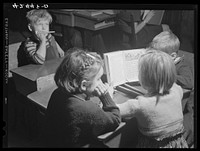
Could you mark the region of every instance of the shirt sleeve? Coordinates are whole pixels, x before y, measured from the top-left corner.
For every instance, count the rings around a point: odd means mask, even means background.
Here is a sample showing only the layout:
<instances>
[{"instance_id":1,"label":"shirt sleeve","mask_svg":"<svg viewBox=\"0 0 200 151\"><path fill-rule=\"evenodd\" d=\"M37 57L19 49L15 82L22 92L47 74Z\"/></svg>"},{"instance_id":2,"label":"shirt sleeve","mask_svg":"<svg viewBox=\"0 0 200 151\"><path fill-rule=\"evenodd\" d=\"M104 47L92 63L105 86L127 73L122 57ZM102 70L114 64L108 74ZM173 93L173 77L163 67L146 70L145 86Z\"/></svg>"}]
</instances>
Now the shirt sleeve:
<instances>
[{"instance_id":1,"label":"shirt sleeve","mask_svg":"<svg viewBox=\"0 0 200 151\"><path fill-rule=\"evenodd\" d=\"M45 58L44 58L40 55L36 53L37 51L37 45L36 47L37 44L33 42L29 41L28 40L25 44L25 51L28 56L34 63L39 64L44 64L45 60Z\"/></svg>"},{"instance_id":2,"label":"shirt sleeve","mask_svg":"<svg viewBox=\"0 0 200 151\"><path fill-rule=\"evenodd\" d=\"M185 64L184 61L179 64L181 65L177 65L177 82L175 82L183 88L188 89L192 89L194 86L193 76L191 71L188 65Z\"/></svg>"},{"instance_id":3,"label":"shirt sleeve","mask_svg":"<svg viewBox=\"0 0 200 151\"><path fill-rule=\"evenodd\" d=\"M93 104L92 106L94 107L90 107L91 119L92 119L90 124L92 125L93 130L93 134L96 136L115 130L119 125L121 121L121 118L119 109L114 102L108 93L104 96L103 96L100 98L103 104L103 107L101 108L96 105L97 104L91 103Z\"/></svg>"},{"instance_id":4,"label":"shirt sleeve","mask_svg":"<svg viewBox=\"0 0 200 151\"><path fill-rule=\"evenodd\" d=\"M135 117L135 115L137 112L139 108L139 103L138 99L131 99L121 104L117 104L118 108L119 106L121 117L124 118Z\"/></svg>"}]
</instances>

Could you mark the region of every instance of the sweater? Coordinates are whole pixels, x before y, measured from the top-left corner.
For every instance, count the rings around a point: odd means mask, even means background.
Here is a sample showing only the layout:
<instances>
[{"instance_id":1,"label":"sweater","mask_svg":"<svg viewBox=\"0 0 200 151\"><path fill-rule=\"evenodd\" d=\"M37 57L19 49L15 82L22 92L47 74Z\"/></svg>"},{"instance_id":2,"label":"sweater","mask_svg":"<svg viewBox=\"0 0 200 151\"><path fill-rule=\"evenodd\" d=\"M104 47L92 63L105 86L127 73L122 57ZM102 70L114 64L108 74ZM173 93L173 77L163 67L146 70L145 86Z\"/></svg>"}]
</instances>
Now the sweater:
<instances>
[{"instance_id":1,"label":"sweater","mask_svg":"<svg viewBox=\"0 0 200 151\"><path fill-rule=\"evenodd\" d=\"M185 59L187 58L183 58L182 56L182 58L176 65L177 77L177 81L175 82L183 88L186 89L190 89L190 90L194 88L194 79L193 74L190 68Z\"/></svg>"},{"instance_id":2,"label":"sweater","mask_svg":"<svg viewBox=\"0 0 200 151\"><path fill-rule=\"evenodd\" d=\"M182 109L181 100L183 96L183 91L181 87L176 84L173 84L172 88L170 89L169 94L165 94L164 96L160 96L159 99L155 96L139 96L135 99L131 99L122 104L118 104L122 117L136 117L136 118L138 122L138 127L141 133L146 136L153 137L159 140L168 136L172 136L177 133L183 129L183 116Z\"/></svg>"},{"instance_id":3,"label":"sweater","mask_svg":"<svg viewBox=\"0 0 200 151\"><path fill-rule=\"evenodd\" d=\"M30 64L43 64L45 61L53 59L59 58L59 56L58 51L55 39L50 33L47 37L46 48L46 56L44 59L43 57L36 53L40 45L40 41L33 36L27 38L26 41L22 42L18 51L18 67ZM30 42L32 42L32 45L28 46L27 44Z\"/></svg>"},{"instance_id":4,"label":"sweater","mask_svg":"<svg viewBox=\"0 0 200 151\"><path fill-rule=\"evenodd\" d=\"M97 139L97 136L104 133L115 130L119 125L121 121L120 113L118 108L113 101L108 93L100 97L101 102L102 100L103 107L101 108L96 104L90 100L86 101L86 94L80 94L72 95L69 93L65 92L59 88L53 92L51 97L47 108L46 115L44 139L47 147L80 147L86 144L89 144Z\"/></svg>"}]
</instances>

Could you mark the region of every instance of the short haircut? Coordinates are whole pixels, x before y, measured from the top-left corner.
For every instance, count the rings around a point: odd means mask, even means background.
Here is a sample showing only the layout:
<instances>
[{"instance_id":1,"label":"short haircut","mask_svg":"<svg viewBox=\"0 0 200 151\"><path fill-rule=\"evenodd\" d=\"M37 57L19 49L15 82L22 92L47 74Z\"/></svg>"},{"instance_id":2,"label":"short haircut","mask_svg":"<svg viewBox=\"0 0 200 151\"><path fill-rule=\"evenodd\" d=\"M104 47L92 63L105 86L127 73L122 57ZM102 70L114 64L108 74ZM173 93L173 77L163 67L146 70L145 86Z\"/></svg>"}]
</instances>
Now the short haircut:
<instances>
[{"instance_id":1,"label":"short haircut","mask_svg":"<svg viewBox=\"0 0 200 151\"><path fill-rule=\"evenodd\" d=\"M178 53L176 52L178 51L180 46L180 42L177 36L170 31L164 31L154 37L152 41L149 46L150 47L154 49L156 49L167 53L170 54L174 52Z\"/></svg>"},{"instance_id":2,"label":"short haircut","mask_svg":"<svg viewBox=\"0 0 200 151\"><path fill-rule=\"evenodd\" d=\"M96 53L88 52L85 50L78 48L75 47L68 50L65 57L56 71L54 79L57 86L61 88L63 88L69 92L72 93L80 92L80 87L82 80L92 81L93 79L97 74L103 66L103 61L100 55Z\"/></svg>"},{"instance_id":3,"label":"short haircut","mask_svg":"<svg viewBox=\"0 0 200 151\"><path fill-rule=\"evenodd\" d=\"M29 22L30 23L34 23L32 24L38 23L36 22L40 19L44 19L49 21L50 24L52 21L52 17L47 10L43 9L34 9L30 11L28 11L26 16Z\"/></svg>"},{"instance_id":4,"label":"short haircut","mask_svg":"<svg viewBox=\"0 0 200 151\"><path fill-rule=\"evenodd\" d=\"M139 79L142 86L146 89L153 94L163 94L161 95L168 93L173 84L176 80L176 70L175 65L170 55L161 51L153 49L149 49L145 54L140 57L138 66L139 68Z\"/></svg>"}]
</instances>

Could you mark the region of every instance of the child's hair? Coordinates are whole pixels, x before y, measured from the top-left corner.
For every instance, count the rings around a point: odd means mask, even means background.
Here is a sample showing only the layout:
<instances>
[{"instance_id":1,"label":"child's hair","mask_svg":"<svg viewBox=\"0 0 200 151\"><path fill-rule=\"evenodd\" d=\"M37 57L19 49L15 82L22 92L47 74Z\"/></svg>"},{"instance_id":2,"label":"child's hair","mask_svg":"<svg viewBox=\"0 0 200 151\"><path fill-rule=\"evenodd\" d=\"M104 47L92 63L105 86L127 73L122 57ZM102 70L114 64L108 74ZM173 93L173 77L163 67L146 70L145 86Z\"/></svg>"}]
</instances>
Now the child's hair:
<instances>
[{"instance_id":1,"label":"child's hair","mask_svg":"<svg viewBox=\"0 0 200 151\"><path fill-rule=\"evenodd\" d=\"M43 9L34 9L30 11L28 11L26 16L29 22L30 23L34 23L32 24L38 23L36 22L40 19L44 19L49 21L50 24L52 21L52 17L47 10Z\"/></svg>"},{"instance_id":2,"label":"child's hair","mask_svg":"<svg viewBox=\"0 0 200 151\"><path fill-rule=\"evenodd\" d=\"M180 42L177 36L170 31L164 31L154 37L152 41L149 45L150 48L156 49L167 53L170 54L174 52L178 53L176 52L178 51L180 46Z\"/></svg>"},{"instance_id":3,"label":"child's hair","mask_svg":"<svg viewBox=\"0 0 200 151\"><path fill-rule=\"evenodd\" d=\"M139 79L142 86L146 89L152 94L157 94L162 95L167 94L169 90L172 86L173 84L176 80L176 70L175 65L170 55L161 51L153 49L147 49L147 51L145 54L140 57L138 66L139 68Z\"/></svg>"},{"instance_id":4,"label":"child's hair","mask_svg":"<svg viewBox=\"0 0 200 151\"><path fill-rule=\"evenodd\" d=\"M68 92L73 93L80 92L80 85L82 81L83 80L92 81L93 79L97 74L103 66L103 62L101 56L98 54L93 52L88 52L79 48L72 48L67 51L66 56L56 71L54 79L57 86L63 88L65 88Z\"/></svg>"}]
</instances>

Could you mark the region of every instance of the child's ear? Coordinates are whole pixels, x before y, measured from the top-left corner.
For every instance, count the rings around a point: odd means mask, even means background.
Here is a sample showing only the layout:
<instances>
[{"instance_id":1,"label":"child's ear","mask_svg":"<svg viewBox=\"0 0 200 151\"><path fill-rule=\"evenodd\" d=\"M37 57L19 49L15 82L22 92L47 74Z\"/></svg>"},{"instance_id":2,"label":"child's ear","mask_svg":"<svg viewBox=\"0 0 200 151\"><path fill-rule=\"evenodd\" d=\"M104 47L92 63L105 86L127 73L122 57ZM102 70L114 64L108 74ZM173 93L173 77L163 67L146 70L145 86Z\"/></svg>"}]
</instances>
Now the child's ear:
<instances>
[{"instance_id":1,"label":"child's ear","mask_svg":"<svg viewBox=\"0 0 200 151\"><path fill-rule=\"evenodd\" d=\"M30 24L28 24L28 28L31 32L32 30L32 28Z\"/></svg>"},{"instance_id":2,"label":"child's ear","mask_svg":"<svg viewBox=\"0 0 200 151\"><path fill-rule=\"evenodd\" d=\"M81 83L81 89L82 91L86 91L87 87L87 85L88 85L86 80L83 80Z\"/></svg>"}]
</instances>

